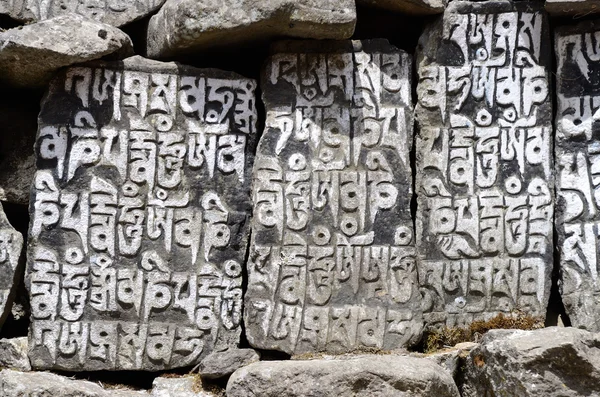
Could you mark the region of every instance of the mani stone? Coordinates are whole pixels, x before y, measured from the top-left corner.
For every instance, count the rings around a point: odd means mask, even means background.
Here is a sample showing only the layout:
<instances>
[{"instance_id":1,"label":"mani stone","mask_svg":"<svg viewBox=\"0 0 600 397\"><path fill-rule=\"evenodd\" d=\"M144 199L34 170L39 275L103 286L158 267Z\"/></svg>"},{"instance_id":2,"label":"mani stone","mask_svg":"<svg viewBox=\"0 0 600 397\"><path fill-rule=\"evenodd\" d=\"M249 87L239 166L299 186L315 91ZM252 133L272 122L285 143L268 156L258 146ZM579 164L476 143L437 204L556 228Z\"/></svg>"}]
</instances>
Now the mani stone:
<instances>
[{"instance_id":1,"label":"mani stone","mask_svg":"<svg viewBox=\"0 0 600 397\"><path fill-rule=\"evenodd\" d=\"M238 45L255 40L267 39L281 35L301 38L322 39L346 39L353 35L356 22L356 13L354 0L168 0L159 12L150 19L147 35L147 56L153 58L164 58L219 46Z\"/></svg>"},{"instance_id":2,"label":"mani stone","mask_svg":"<svg viewBox=\"0 0 600 397\"><path fill-rule=\"evenodd\" d=\"M357 0L357 4L360 5L371 6L397 12L409 14L419 15L438 14L443 12L448 0Z\"/></svg>"},{"instance_id":3,"label":"mani stone","mask_svg":"<svg viewBox=\"0 0 600 397\"><path fill-rule=\"evenodd\" d=\"M21 251L23 247L23 238L21 234L11 226L3 210L2 204L0 204L0 329L11 311L13 301L19 281L19 277L22 276L22 263L20 263Z\"/></svg>"},{"instance_id":4,"label":"mani stone","mask_svg":"<svg viewBox=\"0 0 600 397\"><path fill-rule=\"evenodd\" d=\"M501 313L521 312L533 316L545 316L550 291L553 266L553 232L552 107L550 80L550 48L549 29L544 11L537 3L501 1L472 2L452 1L440 19L422 35L419 45L416 119L420 128L416 143L417 180L416 187L418 200L416 225L417 259L426 327L463 326L478 320L487 320Z\"/></svg>"},{"instance_id":5,"label":"mani stone","mask_svg":"<svg viewBox=\"0 0 600 397\"><path fill-rule=\"evenodd\" d=\"M562 277L560 286L563 304L573 326L596 332L600 331L600 293L598 240L600 215L600 105L600 57L598 53L598 39L600 35L600 21L587 21L575 26L567 26L557 29L555 35L555 46L557 61L556 83L557 97L555 162L557 182L556 226L560 256L559 260Z\"/></svg>"},{"instance_id":6,"label":"mani stone","mask_svg":"<svg viewBox=\"0 0 600 397\"><path fill-rule=\"evenodd\" d=\"M46 85L58 69L78 63L94 60L110 55L115 59L121 59L133 54L132 42L128 36L117 28L74 14L68 14L34 24L23 26L0 32L0 79L16 86L42 86Z\"/></svg>"},{"instance_id":7,"label":"mani stone","mask_svg":"<svg viewBox=\"0 0 600 397\"><path fill-rule=\"evenodd\" d=\"M553 16L571 16L577 18L583 17L600 12L600 0L546 0L545 5L546 11Z\"/></svg>"},{"instance_id":8,"label":"mani stone","mask_svg":"<svg viewBox=\"0 0 600 397\"><path fill-rule=\"evenodd\" d=\"M150 14L155 11L163 4L165 0L46 0L1 0L0 5L0 13L19 21L28 23L41 21L63 15L76 14L107 24L118 27L127 24Z\"/></svg>"},{"instance_id":9,"label":"mani stone","mask_svg":"<svg viewBox=\"0 0 600 397\"><path fill-rule=\"evenodd\" d=\"M117 63L99 63L67 69L54 79L41 106L36 147L38 169L32 186L26 279L31 305L29 356L35 369L88 370L157 370L195 365L213 350L221 351L238 345L242 318L242 273L249 231L251 167L256 136L255 82L233 73L210 69L200 70L173 63L164 63L133 57Z\"/></svg>"},{"instance_id":10,"label":"mani stone","mask_svg":"<svg viewBox=\"0 0 600 397\"><path fill-rule=\"evenodd\" d=\"M252 238L248 264L248 288L245 298L245 320L247 337L252 347L278 350L293 354L313 352L342 352L379 349L391 350L418 342L423 329L416 269L413 224L410 211L412 194L409 150L412 144L411 57L383 40L368 41L282 42L275 45L262 76L262 89L266 112L266 126L260 142L254 167Z\"/></svg>"}]
</instances>

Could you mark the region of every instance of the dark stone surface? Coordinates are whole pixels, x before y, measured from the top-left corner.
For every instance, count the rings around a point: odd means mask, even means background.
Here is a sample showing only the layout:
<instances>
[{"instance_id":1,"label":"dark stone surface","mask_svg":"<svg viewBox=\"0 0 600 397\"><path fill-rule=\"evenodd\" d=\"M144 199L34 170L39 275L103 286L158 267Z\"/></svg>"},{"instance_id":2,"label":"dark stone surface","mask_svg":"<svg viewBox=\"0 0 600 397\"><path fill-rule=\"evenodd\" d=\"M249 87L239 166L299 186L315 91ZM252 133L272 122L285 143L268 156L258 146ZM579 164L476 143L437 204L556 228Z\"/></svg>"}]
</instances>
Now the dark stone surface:
<instances>
[{"instance_id":1,"label":"dark stone surface","mask_svg":"<svg viewBox=\"0 0 600 397\"><path fill-rule=\"evenodd\" d=\"M282 42L275 45L262 76L263 99L267 114L266 127L257 151L253 189L254 212L252 240L248 264L249 284L245 300L245 321L248 340L253 347L295 353L318 351L340 352L364 349L393 349L417 342L421 335L422 323L414 257L413 223L410 211L412 193L409 151L412 144L412 119L410 80L411 57L383 40L368 41Z\"/></svg>"},{"instance_id":2,"label":"dark stone surface","mask_svg":"<svg viewBox=\"0 0 600 397\"><path fill-rule=\"evenodd\" d=\"M230 72L204 70L132 57L121 63L101 63L69 69L54 80L42 104L36 150L38 169L32 189L26 282L31 298L30 356L33 368L72 370L156 370L194 365L212 351L238 346L242 316L242 269L249 231L251 166L255 144L255 82Z\"/></svg>"}]
</instances>

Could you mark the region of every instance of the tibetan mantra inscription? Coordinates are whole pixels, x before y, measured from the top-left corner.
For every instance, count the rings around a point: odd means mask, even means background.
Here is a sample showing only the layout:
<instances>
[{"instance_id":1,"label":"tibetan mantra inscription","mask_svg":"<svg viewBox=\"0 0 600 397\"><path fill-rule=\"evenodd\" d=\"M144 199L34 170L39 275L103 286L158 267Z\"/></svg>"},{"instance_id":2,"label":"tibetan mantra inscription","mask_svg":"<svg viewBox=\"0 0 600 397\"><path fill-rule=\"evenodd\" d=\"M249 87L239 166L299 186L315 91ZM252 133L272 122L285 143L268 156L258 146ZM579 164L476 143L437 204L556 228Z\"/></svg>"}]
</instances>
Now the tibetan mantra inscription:
<instances>
[{"instance_id":1,"label":"tibetan mantra inscription","mask_svg":"<svg viewBox=\"0 0 600 397\"><path fill-rule=\"evenodd\" d=\"M552 130L552 112L549 71L550 42L545 14L537 4L528 2L489 1L477 3L454 1L448 7L443 17L422 36L420 45L417 117L419 128L416 145L418 206L416 223L417 257L425 322L428 327L461 326L499 314L520 311L536 316L545 316L550 289L553 264L553 174L551 166Z\"/></svg>"},{"instance_id":2,"label":"tibetan mantra inscription","mask_svg":"<svg viewBox=\"0 0 600 397\"><path fill-rule=\"evenodd\" d=\"M254 347L279 350L291 353L321 351L342 352L367 348L390 349L416 343L423 331L414 254L413 226L410 211L412 194L409 152L412 141L412 119L410 81L411 57L382 40L362 41L277 43L262 78L263 97L267 113L266 130L260 142L254 167L253 195L254 211L252 239L248 267L249 283L245 301L245 322L248 339Z\"/></svg>"},{"instance_id":3,"label":"tibetan mantra inscription","mask_svg":"<svg viewBox=\"0 0 600 397\"><path fill-rule=\"evenodd\" d=\"M22 276L22 263L20 262L21 252L23 245L23 236L11 226L4 212L0 203L0 329L12 308L12 303L16 290L18 282L18 277Z\"/></svg>"},{"instance_id":4,"label":"tibetan mantra inscription","mask_svg":"<svg viewBox=\"0 0 600 397\"><path fill-rule=\"evenodd\" d=\"M155 370L192 365L212 351L238 345L242 318L242 269L249 231L251 163L255 142L255 82L227 72L194 69L171 63L162 63L134 57L119 63L70 68L54 80L42 104L36 148L38 169L32 188L30 207L31 214L26 281L31 300L30 357L33 367L72 370Z\"/></svg>"},{"instance_id":5,"label":"tibetan mantra inscription","mask_svg":"<svg viewBox=\"0 0 600 397\"><path fill-rule=\"evenodd\" d=\"M600 331L600 294L598 237L600 233L600 60L599 52L600 21L589 21L579 25L560 28L555 32L555 45L557 61L556 85L558 99L556 144L555 151L557 183L556 225L560 255L562 299L573 326L596 332Z\"/></svg>"}]
</instances>

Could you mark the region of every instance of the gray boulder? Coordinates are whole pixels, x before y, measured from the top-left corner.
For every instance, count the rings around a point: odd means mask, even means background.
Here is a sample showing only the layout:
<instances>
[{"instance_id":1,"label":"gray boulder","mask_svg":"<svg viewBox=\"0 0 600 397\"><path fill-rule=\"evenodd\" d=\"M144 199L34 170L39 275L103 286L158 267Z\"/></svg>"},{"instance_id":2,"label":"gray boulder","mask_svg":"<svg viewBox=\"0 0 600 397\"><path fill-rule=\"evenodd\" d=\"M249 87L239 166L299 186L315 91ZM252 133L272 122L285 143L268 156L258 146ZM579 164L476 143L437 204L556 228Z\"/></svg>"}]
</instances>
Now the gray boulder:
<instances>
[{"instance_id":1,"label":"gray boulder","mask_svg":"<svg viewBox=\"0 0 600 397\"><path fill-rule=\"evenodd\" d=\"M333 359L298 361L283 361L259 362L237 370L231 377L227 385L227 397L259 396L263 397L298 396L395 396L403 397L416 396L424 397L429 396L441 397L460 396L451 376L438 365L426 359L406 356L382 355L365 355L342 359Z\"/></svg>"},{"instance_id":2,"label":"gray boulder","mask_svg":"<svg viewBox=\"0 0 600 397\"><path fill-rule=\"evenodd\" d=\"M147 56L151 58L162 58L212 47L246 42L251 40L264 39L280 35L316 39L347 39L353 34L356 21L355 1L349 0L271 0L258 2L249 0L168 0L158 13L150 19L147 36Z\"/></svg>"},{"instance_id":3,"label":"gray boulder","mask_svg":"<svg viewBox=\"0 0 600 397\"><path fill-rule=\"evenodd\" d=\"M6 368L24 371L31 371L31 366L27 356L28 342L27 337L18 337L20 338L0 339L0 368Z\"/></svg>"},{"instance_id":4,"label":"gray boulder","mask_svg":"<svg viewBox=\"0 0 600 397\"><path fill-rule=\"evenodd\" d=\"M214 352L208 355L202 362L199 368L199 372L202 377L208 379L214 379L224 377L231 374L241 367L249 365L260 360L260 356L254 349L227 349L229 350Z\"/></svg>"},{"instance_id":5,"label":"gray boulder","mask_svg":"<svg viewBox=\"0 0 600 397\"><path fill-rule=\"evenodd\" d=\"M462 397L494 396L499 397L517 396L522 397L536 396L554 397L596 396L600 395L600 334L574 328L551 327L532 331L510 330L492 330L485 335L480 346L472 350L465 365L464 379L461 386Z\"/></svg>"},{"instance_id":6,"label":"gray boulder","mask_svg":"<svg viewBox=\"0 0 600 397\"><path fill-rule=\"evenodd\" d=\"M357 0L358 5L372 6L375 7L408 14L421 15L437 14L443 12L447 3L447 0Z\"/></svg>"},{"instance_id":7,"label":"gray boulder","mask_svg":"<svg viewBox=\"0 0 600 397\"><path fill-rule=\"evenodd\" d=\"M184 376L176 378L166 377L159 377L154 380L151 395L153 397L214 397L214 393L207 392L202 390L202 386L200 380L197 376L192 375L190 376Z\"/></svg>"},{"instance_id":8,"label":"gray boulder","mask_svg":"<svg viewBox=\"0 0 600 397\"><path fill-rule=\"evenodd\" d=\"M16 86L42 86L49 82L53 74L61 67L105 57L110 55L115 59L121 59L133 54L132 44L130 38L117 28L98 22L76 14L68 14L34 24L11 29L0 33L0 73L1 79Z\"/></svg>"}]
</instances>

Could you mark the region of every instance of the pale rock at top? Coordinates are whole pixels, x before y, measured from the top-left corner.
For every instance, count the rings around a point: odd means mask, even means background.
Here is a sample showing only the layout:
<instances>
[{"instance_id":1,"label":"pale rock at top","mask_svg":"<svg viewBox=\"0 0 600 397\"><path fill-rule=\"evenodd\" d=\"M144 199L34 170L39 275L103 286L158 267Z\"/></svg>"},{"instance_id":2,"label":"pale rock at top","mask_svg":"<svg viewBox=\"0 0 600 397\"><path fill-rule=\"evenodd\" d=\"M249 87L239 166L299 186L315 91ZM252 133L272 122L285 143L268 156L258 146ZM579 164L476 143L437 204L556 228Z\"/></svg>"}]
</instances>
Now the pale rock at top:
<instances>
[{"instance_id":1,"label":"pale rock at top","mask_svg":"<svg viewBox=\"0 0 600 397\"><path fill-rule=\"evenodd\" d=\"M365 349L394 349L418 342L423 330L415 262L413 226L410 210L412 191L409 151L412 144L411 57L383 40L365 41L281 42L274 45L262 76L262 92L267 114L266 126L259 145L254 166L252 238L248 264L248 290L245 297L245 321L247 338L253 347L295 353L322 351L341 352Z\"/></svg>"},{"instance_id":2,"label":"pale rock at top","mask_svg":"<svg viewBox=\"0 0 600 397\"><path fill-rule=\"evenodd\" d=\"M396 12L414 15L425 15L442 13L447 4L447 0L357 0L357 5L371 6Z\"/></svg>"},{"instance_id":3,"label":"pale rock at top","mask_svg":"<svg viewBox=\"0 0 600 397\"><path fill-rule=\"evenodd\" d=\"M173 63L164 63L133 57L117 63L97 63L69 68L54 79L42 103L36 147L37 171L32 185L26 280L31 302L31 324L29 336L29 356L35 369L92 370L157 370L194 365L212 352L238 346L242 317L242 274L249 230L251 167L256 136L255 81L214 69L196 69Z\"/></svg>"},{"instance_id":4,"label":"pale rock at top","mask_svg":"<svg viewBox=\"0 0 600 397\"><path fill-rule=\"evenodd\" d=\"M416 191L418 199L416 224L417 258L425 321L429 327L459 326L518 310L533 316L545 316L550 291L553 262L553 225L552 108L549 29L545 13L539 4L503 1L469 2L455 1L450 3L442 17L425 31L420 40L417 60L418 76L418 102L415 112L419 129L416 141Z\"/></svg>"}]
</instances>

